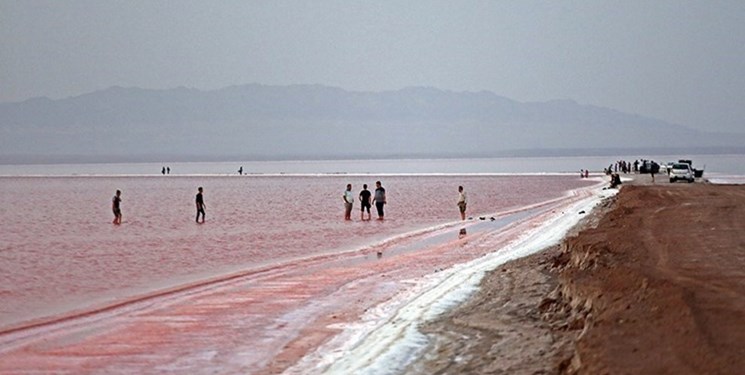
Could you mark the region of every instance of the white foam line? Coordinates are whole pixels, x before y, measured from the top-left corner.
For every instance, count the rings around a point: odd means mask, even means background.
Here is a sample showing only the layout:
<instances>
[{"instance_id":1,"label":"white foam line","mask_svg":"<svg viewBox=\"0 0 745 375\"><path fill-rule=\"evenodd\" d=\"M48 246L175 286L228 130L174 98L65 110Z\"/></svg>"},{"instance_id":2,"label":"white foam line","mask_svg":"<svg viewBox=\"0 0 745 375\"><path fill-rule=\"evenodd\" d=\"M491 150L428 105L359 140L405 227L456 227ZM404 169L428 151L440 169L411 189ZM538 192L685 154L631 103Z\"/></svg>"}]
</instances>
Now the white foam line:
<instances>
[{"instance_id":1,"label":"white foam line","mask_svg":"<svg viewBox=\"0 0 745 375\"><path fill-rule=\"evenodd\" d=\"M291 374L321 373L336 374L401 374L418 356L428 343L428 338L417 330L421 323L431 320L454 306L463 302L476 290L485 273L511 260L532 254L558 243L584 216L577 213L583 210L589 212L605 196L615 194L618 190L604 190L594 186L589 196L572 204L565 209L551 214L545 221L505 247L480 258L416 280L413 287L368 311L359 322L337 327L344 329L341 333L290 368L284 373Z\"/></svg>"},{"instance_id":2,"label":"white foam line","mask_svg":"<svg viewBox=\"0 0 745 375\"><path fill-rule=\"evenodd\" d=\"M735 185L741 185L745 184L745 176L720 176L716 177L707 179L709 183L724 185L724 184Z\"/></svg>"}]
</instances>

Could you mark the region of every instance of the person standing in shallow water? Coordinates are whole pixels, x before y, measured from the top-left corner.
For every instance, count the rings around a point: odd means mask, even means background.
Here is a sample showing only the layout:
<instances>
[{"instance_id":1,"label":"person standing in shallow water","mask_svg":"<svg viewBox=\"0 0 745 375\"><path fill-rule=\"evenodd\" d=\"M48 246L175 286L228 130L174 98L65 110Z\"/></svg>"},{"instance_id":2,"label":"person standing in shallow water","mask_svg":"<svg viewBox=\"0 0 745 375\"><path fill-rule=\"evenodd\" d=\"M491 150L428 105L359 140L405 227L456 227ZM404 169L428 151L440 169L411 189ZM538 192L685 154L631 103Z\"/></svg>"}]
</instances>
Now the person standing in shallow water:
<instances>
[{"instance_id":1,"label":"person standing in shallow water","mask_svg":"<svg viewBox=\"0 0 745 375\"><path fill-rule=\"evenodd\" d=\"M205 219L205 209L206 205L204 204L203 195L203 188L199 186L198 190L198 194L196 196L196 207L197 211L196 218L196 222L199 223L199 218L201 213L202 219L201 223L204 223Z\"/></svg>"},{"instance_id":2,"label":"person standing in shallow water","mask_svg":"<svg viewBox=\"0 0 745 375\"><path fill-rule=\"evenodd\" d=\"M371 205L371 193L368 189L368 185L363 183L363 189L359 195L359 199L361 203L361 220L365 221L364 214L366 209L368 216L368 221L371 220L371 211L370 213Z\"/></svg>"},{"instance_id":3,"label":"person standing in shallow water","mask_svg":"<svg viewBox=\"0 0 745 375\"><path fill-rule=\"evenodd\" d=\"M376 188L374 197L373 202L376 207L378 216L377 220L384 220L384 205L387 203L386 198L386 191L382 186L380 181L376 181Z\"/></svg>"},{"instance_id":4,"label":"person standing in shallow water","mask_svg":"<svg viewBox=\"0 0 745 375\"><path fill-rule=\"evenodd\" d=\"M347 184L346 189L344 192L342 197L344 202L345 210L344 219L347 220L351 220L351 214L354 200L352 192L352 186L351 184Z\"/></svg>"},{"instance_id":5,"label":"person standing in shallow water","mask_svg":"<svg viewBox=\"0 0 745 375\"><path fill-rule=\"evenodd\" d=\"M116 225L120 225L122 220L122 216L120 208L121 196L121 192L120 190L116 190L115 196L113 197L112 202L112 210L114 215L114 219L112 223Z\"/></svg>"},{"instance_id":6,"label":"person standing in shallow water","mask_svg":"<svg viewBox=\"0 0 745 375\"><path fill-rule=\"evenodd\" d=\"M465 215L467 203L466 193L465 192L463 186L459 186L458 189L459 195L458 193L458 198L457 205L459 208L460 213L462 221L463 220L465 220Z\"/></svg>"}]
</instances>

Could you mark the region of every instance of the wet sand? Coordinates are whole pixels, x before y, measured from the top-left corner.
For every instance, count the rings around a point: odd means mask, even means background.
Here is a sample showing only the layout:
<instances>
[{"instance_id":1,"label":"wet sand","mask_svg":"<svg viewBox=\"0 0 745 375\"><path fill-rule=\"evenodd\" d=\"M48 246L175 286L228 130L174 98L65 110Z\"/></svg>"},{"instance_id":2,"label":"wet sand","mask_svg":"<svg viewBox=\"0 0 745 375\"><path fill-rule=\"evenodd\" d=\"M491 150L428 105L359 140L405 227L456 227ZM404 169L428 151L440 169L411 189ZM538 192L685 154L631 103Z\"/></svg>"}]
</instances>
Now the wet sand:
<instances>
[{"instance_id":1,"label":"wet sand","mask_svg":"<svg viewBox=\"0 0 745 375\"><path fill-rule=\"evenodd\" d=\"M736 374L745 368L745 194L745 186L669 183L659 180L653 185L643 176L624 184L619 195L602 202L562 244L535 255L512 262L493 271L483 280L481 291L466 303L422 328L434 340L423 360L412 367L410 373L447 374L469 373L490 374L509 373L654 374Z\"/></svg>"}]
</instances>

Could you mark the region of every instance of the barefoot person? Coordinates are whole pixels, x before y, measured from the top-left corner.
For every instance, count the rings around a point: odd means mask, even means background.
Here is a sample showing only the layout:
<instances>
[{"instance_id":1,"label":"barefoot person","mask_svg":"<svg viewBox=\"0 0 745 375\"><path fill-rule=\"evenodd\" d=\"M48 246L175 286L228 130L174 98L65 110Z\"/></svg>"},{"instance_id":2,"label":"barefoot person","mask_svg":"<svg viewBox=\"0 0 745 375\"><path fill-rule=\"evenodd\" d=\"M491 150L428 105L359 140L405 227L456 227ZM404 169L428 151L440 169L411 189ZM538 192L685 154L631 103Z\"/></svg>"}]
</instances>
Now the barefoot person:
<instances>
[{"instance_id":1,"label":"barefoot person","mask_svg":"<svg viewBox=\"0 0 745 375\"><path fill-rule=\"evenodd\" d=\"M346 220L351 220L351 214L354 200L352 192L352 185L347 183L346 189L343 194L342 198L344 202L345 211L344 218Z\"/></svg>"},{"instance_id":2,"label":"barefoot person","mask_svg":"<svg viewBox=\"0 0 745 375\"><path fill-rule=\"evenodd\" d=\"M365 221L364 214L366 210L368 215L367 221L371 220L371 211L370 213L371 205L371 193L368 189L367 184L363 184L363 189L359 195L359 199L361 203L361 220Z\"/></svg>"},{"instance_id":3,"label":"barefoot person","mask_svg":"<svg viewBox=\"0 0 745 375\"><path fill-rule=\"evenodd\" d=\"M385 190L382 186L380 181L376 181L376 187L375 194L373 199L373 203L375 204L377 211L378 216L377 220L384 220L384 205L387 203L386 198L386 194Z\"/></svg>"},{"instance_id":4,"label":"barefoot person","mask_svg":"<svg viewBox=\"0 0 745 375\"><path fill-rule=\"evenodd\" d=\"M459 195L458 193L458 198L457 205L459 208L460 213L462 221L463 220L465 220L465 215L467 203L466 193L465 192L463 186L459 186L458 189Z\"/></svg>"},{"instance_id":5,"label":"barefoot person","mask_svg":"<svg viewBox=\"0 0 745 375\"><path fill-rule=\"evenodd\" d=\"M205 208L206 206L203 199L203 188L199 186L198 190L198 194L196 196L196 207L197 211L196 218L196 222L199 223L199 218L201 213L202 219L201 223L204 223L205 219Z\"/></svg>"},{"instance_id":6,"label":"barefoot person","mask_svg":"<svg viewBox=\"0 0 745 375\"><path fill-rule=\"evenodd\" d=\"M122 216L120 208L121 196L121 192L120 190L116 190L115 196L113 197L112 202L112 210L114 215L114 219L112 223L116 225L120 225L121 224Z\"/></svg>"}]
</instances>

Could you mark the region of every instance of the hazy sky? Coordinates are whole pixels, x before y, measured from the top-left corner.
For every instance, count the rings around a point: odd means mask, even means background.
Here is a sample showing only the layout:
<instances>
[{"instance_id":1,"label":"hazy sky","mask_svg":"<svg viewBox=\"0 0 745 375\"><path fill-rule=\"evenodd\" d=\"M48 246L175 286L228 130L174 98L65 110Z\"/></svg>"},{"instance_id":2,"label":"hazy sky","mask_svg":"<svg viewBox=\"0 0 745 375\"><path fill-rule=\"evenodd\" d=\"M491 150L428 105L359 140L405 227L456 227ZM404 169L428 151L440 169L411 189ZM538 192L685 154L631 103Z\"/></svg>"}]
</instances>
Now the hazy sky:
<instances>
[{"instance_id":1,"label":"hazy sky","mask_svg":"<svg viewBox=\"0 0 745 375\"><path fill-rule=\"evenodd\" d=\"M396 90L409 86L427 86L456 91L490 91L522 102L568 99L654 117L700 129L745 132L745 1L523 1L182 1L63 1L0 0L0 102L19 101L38 96L63 98L117 85L159 89L183 86L206 89L250 83L277 85L321 84L362 91Z\"/></svg>"}]
</instances>

